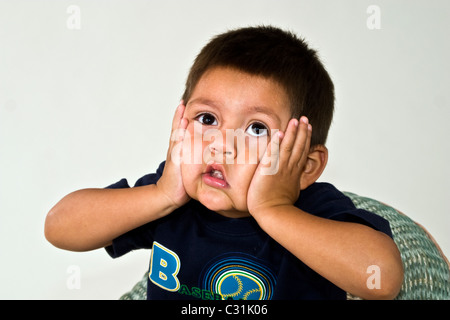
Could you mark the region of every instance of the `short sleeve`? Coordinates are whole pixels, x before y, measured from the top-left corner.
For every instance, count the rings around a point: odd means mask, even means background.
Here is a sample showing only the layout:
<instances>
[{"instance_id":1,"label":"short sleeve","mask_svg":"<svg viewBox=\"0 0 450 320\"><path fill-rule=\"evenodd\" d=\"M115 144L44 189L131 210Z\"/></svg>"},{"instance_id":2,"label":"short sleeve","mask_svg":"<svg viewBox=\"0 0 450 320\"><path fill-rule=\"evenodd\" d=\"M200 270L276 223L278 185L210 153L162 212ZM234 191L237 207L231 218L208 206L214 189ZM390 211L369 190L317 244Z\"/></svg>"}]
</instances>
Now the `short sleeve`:
<instances>
[{"instance_id":1,"label":"short sleeve","mask_svg":"<svg viewBox=\"0 0 450 320\"><path fill-rule=\"evenodd\" d=\"M112 241L112 245L104 248L110 256L114 258L119 257L133 250L139 249L150 248L152 241L151 222L128 232L118 237ZM155 173L147 174L136 181L134 187L136 187L154 184L158 181L162 174L165 162L162 162ZM107 188L111 189L130 188L127 179L122 179L117 182L108 186Z\"/></svg>"},{"instance_id":2,"label":"short sleeve","mask_svg":"<svg viewBox=\"0 0 450 320\"><path fill-rule=\"evenodd\" d=\"M159 166L155 173L148 174L138 179L135 184L134 187L144 186L146 185L155 184L159 179L162 175L164 169L165 161L159 165ZM128 179L123 178L117 182L105 187L111 189L130 188L129 184L127 180Z\"/></svg>"},{"instance_id":3,"label":"short sleeve","mask_svg":"<svg viewBox=\"0 0 450 320\"><path fill-rule=\"evenodd\" d=\"M149 223L128 232L120 236L113 240L110 246L105 247L106 252L113 258L119 257L131 251L141 249L150 249L153 241L152 223Z\"/></svg>"},{"instance_id":4,"label":"short sleeve","mask_svg":"<svg viewBox=\"0 0 450 320\"><path fill-rule=\"evenodd\" d=\"M392 234L389 222L385 219L371 212L361 209L356 208L351 199L346 196L332 185L327 183L315 183L301 192L300 196L296 203L299 208L311 214L325 218L338 221L359 223L370 227L386 234L392 238Z\"/></svg>"}]
</instances>

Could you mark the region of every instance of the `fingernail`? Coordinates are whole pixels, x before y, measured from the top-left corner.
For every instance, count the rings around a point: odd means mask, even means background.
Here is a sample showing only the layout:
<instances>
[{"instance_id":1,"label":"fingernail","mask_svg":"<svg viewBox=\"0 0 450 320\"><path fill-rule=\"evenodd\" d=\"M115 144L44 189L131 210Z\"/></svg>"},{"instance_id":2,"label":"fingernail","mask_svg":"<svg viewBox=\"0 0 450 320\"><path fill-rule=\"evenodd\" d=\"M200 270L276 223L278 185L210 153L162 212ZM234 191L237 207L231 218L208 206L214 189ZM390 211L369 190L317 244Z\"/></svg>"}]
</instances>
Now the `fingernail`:
<instances>
[{"instance_id":1,"label":"fingernail","mask_svg":"<svg viewBox=\"0 0 450 320\"><path fill-rule=\"evenodd\" d=\"M302 116L300 120L304 123L307 124L309 123L309 121L307 117L303 116Z\"/></svg>"}]
</instances>

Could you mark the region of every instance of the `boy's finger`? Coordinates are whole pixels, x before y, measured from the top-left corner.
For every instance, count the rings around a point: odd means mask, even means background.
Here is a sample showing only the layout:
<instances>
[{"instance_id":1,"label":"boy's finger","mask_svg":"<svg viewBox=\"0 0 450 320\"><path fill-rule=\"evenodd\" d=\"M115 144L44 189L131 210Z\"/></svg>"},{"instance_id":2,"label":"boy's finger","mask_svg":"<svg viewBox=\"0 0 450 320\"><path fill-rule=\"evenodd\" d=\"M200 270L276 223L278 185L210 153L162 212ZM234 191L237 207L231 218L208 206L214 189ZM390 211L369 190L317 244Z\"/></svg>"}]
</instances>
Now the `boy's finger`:
<instances>
[{"instance_id":1,"label":"boy's finger","mask_svg":"<svg viewBox=\"0 0 450 320\"><path fill-rule=\"evenodd\" d=\"M185 107L182 100L180 103L177 107L172 121L172 131L176 130L179 126L185 110Z\"/></svg>"},{"instance_id":2,"label":"boy's finger","mask_svg":"<svg viewBox=\"0 0 450 320\"><path fill-rule=\"evenodd\" d=\"M181 163L182 157L183 140L184 140L186 133L186 129L189 121L185 118L180 118L178 127L172 131L171 136L169 147L167 160L171 161L178 165Z\"/></svg>"},{"instance_id":3,"label":"boy's finger","mask_svg":"<svg viewBox=\"0 0 450 320\"><path fill-rule=\"evenodd\" d=\"M179 123L178 127L173 130L172 133L171 137L171 141L175 142L179 142L183 140L186 132L187 124L188 126L188 121L186 118L182 118L179 122Z\"/></svg>"},{"instance_id":4,"label":"boy's finger","mask_svg":"<svg viewBox=\"0 0 450 320\"><path fill-rule=\"evenodd\" d=\"M280 146L280 154L283 154L282 158L287 159L289 159L293 150L296 138L296 134L298 130L298 126L299 124L297 119L291 119L288 124L282 144Z\"/></svg>"},{"instance_id":5,"label":"boy's finger","mask_svg":"<svg viewBox=\"0 0 450 320\"><path fill-rule=\"evenodd\" d=\"M280 151L280 140L283 139L284 141L284 135L281 131L277 131L272 137L269 144L266 149L263 156L260 161L260 165L264 166L265 167L275 165L273 164L278 163L279 159Z\"/></svg>"},{"instance_id":6,"label":"boy's finger","mask_svg":"<svg viewBox=\"0 0 450 320\"><path fill-rule=\"evenodd\" d=\"M181 143L184 139L188 122L187 118L183 118L185 109L185 107L182 100L176 110L172 122L172 128L169 145L167 156L167 160L180 159L180 151L182 146Z\"/></svg>"},{"instance_id":7,"label":"boy's finger","mask_svg":"<svg viewBox=\"0 0 450 320\"><path fill-rule=\"evenodd\" d=\"M184 118L183 117L180 121L178 128L179 129L185 130L187 128L188 124L188 119Z\"/></svg>"},{"instance_id":8,"label":"boy's finger","mask_svg":"<svg viewBox=\"0 0 450 320\"><path fill-rule=\"evenodd\" d=\"M292 152L292 161L299 166L302 166L305 158L309 152L312 129L307 118L305 117L301 117L299 123L299 127L296 136L296 140Z\"/></svg>"}]
</instances>

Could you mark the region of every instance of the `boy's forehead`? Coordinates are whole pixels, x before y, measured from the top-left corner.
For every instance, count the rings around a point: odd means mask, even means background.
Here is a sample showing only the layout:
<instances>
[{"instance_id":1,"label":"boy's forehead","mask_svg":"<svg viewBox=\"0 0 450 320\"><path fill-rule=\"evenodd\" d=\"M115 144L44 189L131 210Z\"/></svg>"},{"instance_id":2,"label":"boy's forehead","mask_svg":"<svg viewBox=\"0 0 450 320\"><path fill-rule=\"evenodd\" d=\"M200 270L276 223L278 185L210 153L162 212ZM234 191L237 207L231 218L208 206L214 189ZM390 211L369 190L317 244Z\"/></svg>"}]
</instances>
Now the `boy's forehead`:
<instances>
[{"instance_id":1,"label":"boy's forehead","mask_svg":"<svg viewBox=\"0 0 450 320\"><path fill-rule=\"evenodd\" d=\"M255 75L232 68L226 67L216 67L206 71L200 78L193 91L187 105L205 105L219 109L226 108L233 103L240 104L242 113L262 113L279 118L279 115L287 112L291 113L289 100L286 91L283 86L276 81L259 75Z\"/></svg>"}]
</instances>

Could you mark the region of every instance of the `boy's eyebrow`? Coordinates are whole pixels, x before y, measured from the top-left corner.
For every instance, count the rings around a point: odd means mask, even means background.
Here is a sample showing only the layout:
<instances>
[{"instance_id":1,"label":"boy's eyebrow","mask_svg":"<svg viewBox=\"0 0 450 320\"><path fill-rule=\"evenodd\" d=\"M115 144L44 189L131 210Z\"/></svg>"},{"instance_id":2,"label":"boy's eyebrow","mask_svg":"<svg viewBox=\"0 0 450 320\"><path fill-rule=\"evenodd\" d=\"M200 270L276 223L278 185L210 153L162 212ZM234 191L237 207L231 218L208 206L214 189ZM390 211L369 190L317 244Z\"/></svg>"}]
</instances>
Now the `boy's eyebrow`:
<instances>
[{"instance_id":1,"label":"boy's eyebrow","mask_svg":"<svg viewBox=\"0 0 450 320\"><path fill-rule=\"evenodd\" d=\"M248 109L250 112L259 113L263 113L269 116L270 117L276 118L276 120L280 123L281 121L279 117L276 113L269 109L263 106L253 106L248 108Z\"/></svg>"},{"instance_id":2,"label":"boy's eyebrow","mask_svg":"<svg viewBox=\"0 0 450 320\"><path fill-rule=\"evenodd\" d=\"M264 106L257 105L255 106L251 106L247 108L246 107L246 111L256 113L263 113L269 116L274 118L280 123L281 121L279 117L275 112ZM200 98L198 98L188 102L190 103L187 104L193 104L198 103L210 106L216 108L218 108L217 104L213 101L208 99Z\"/></svg>"},{"instance_id":3,"label":"boy's eyebrow","mask_svg":"<svg viewBox=\"0 0 450 320\"><path fill-rule=\"evenodd\" d=\"M203 98L199 98L189 101L187 105L199 103L200 104L202 104L210 106L215 107L217 108L217 104L215 103L211 100Z\"/></svg>"}]
</instances>

